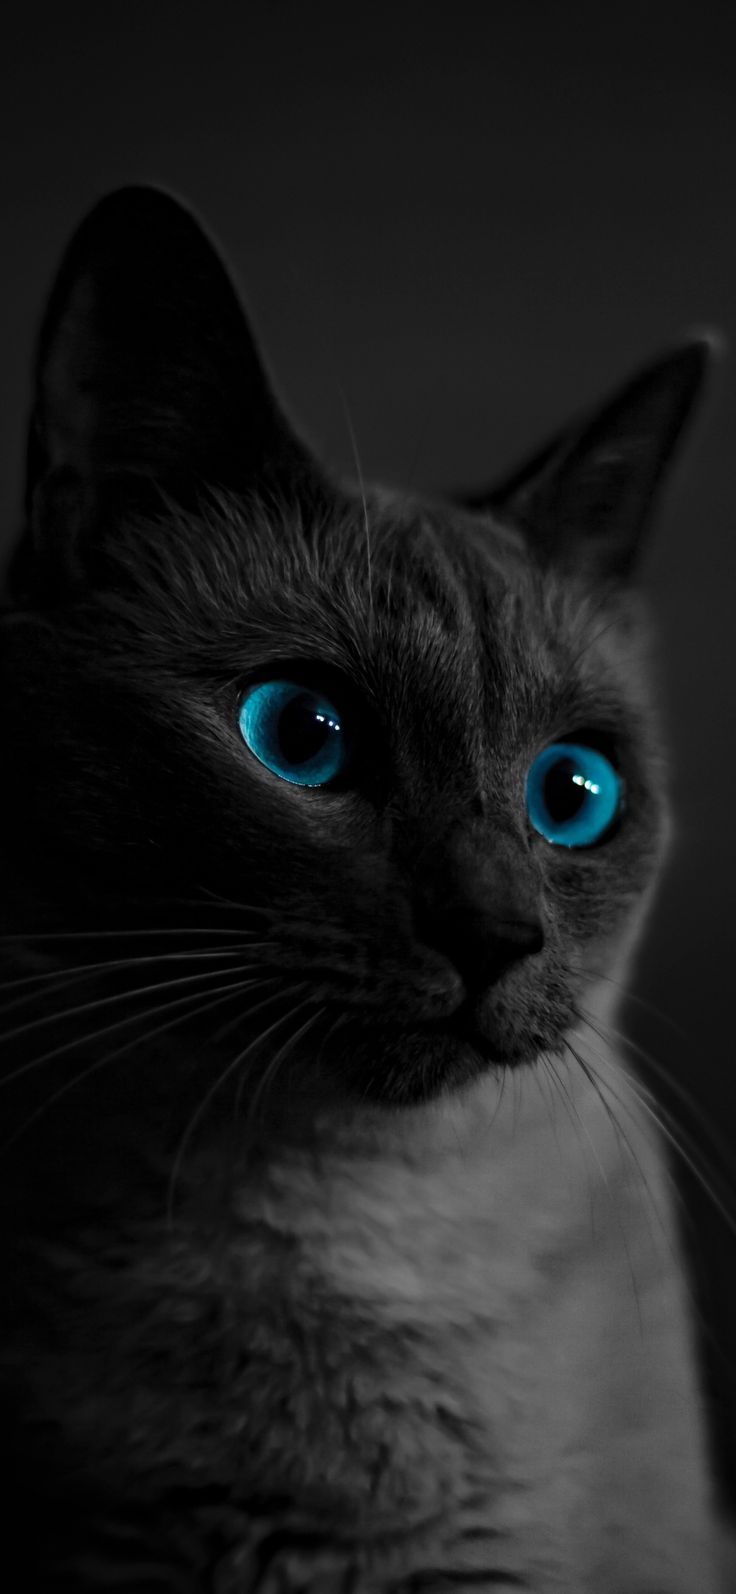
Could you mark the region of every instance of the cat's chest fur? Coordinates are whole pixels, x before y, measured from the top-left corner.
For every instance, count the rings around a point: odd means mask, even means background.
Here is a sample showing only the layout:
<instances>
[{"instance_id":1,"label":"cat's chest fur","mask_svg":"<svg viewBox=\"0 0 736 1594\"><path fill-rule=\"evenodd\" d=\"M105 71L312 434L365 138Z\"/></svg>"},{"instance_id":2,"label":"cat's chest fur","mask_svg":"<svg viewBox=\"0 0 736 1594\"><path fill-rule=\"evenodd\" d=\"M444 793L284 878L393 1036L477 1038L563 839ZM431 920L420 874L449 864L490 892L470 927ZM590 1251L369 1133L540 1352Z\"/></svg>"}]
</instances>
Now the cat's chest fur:
<instances>
[{"instance_id":1,"label":"cat's chest fur","mask_svg":"<svg viewBox=\"0 0 736 1594\"><path fill-rule=\"evenodd\" d=\"M187 1500L188 1533L220 1533L218 1589L378 1589L464 1587L493 1572L496 1586L606 1594L717 1588L709 1567L706 1472L681 1277L659 1153L635 1120L622 1075L608 1076L619 1098L616 1131L598 1094L572 1073L561 1074L562 1089L540 1070L506 1082L484 1081L462 1100L427 1110L408 1136L405 1119L359 1120L317 1135L310 1149L274 1159L255 1179L233 1180L229 1213L219 1236L187 1225L167 1236L129 1230L101 1252L91 1230L69 1273L88 1324L67 1367L51 1366L42 1405L56 1405L73 1447L93 1456L119 1499L157 1508L169 1489Z\"/></svg>"},{"instance_id":2,"label":"cat's chest fur","mask_svg":"<svg viewBox=\"0 0 736 1594\"><path fill-rule=\"evenodd\" d=\"M321 464L282 414L230 280L211 244L186 209L156 190L131 188L102 200L79 227L63 260L39 334L22 532L10 562L0 622L3 734L2 908L9 974L3 977L0 1376L8 1538L17 1529L22 1594L389 1594L492 1588L547 1594L717 1594L712 1510L687 1292L661 1154L633 1081L599 1037L612 1034L600 988L616 994L664 855L668 802L634 565L658 489L704 383L710 341L685 339L563 430L512 474L469 496L376 491Z\"/></svg>"}]
</instances>

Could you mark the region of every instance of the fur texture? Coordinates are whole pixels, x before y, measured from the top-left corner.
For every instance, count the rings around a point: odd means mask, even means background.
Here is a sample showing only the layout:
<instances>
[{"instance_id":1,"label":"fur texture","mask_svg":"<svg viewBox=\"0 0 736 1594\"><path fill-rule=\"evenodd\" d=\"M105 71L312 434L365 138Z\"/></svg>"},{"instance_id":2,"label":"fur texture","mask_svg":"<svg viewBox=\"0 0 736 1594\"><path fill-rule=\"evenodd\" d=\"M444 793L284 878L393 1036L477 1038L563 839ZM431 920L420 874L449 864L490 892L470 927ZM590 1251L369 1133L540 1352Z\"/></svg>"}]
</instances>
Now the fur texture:
<instances>
[{"instance_id":1,"label":"fur texture","mask_svg":"<svg viewBox=\"0 0 736 1594\"><path fill-rule=\"evenodd\" d=\"M166 197L135 189L103 202L71 245L43 327L31 437L27 525L11 565L3 626L5 983L2 1384L20 1589L409 1594L480 1588L585 1594L709 1594L725 1590L683 1265L653 1108L615 1044L615 1007L667 846L665 773L647 681L648 632L628 579L639 531L700 384L705 352L693 343L666 357L483 501L464 508L331 481L281 419L224 272L191 218ZM250 682L287 676L330 693L351 738L349 767L329 788L295 788L252 757L238 730L238 706ZM574 736L610 756L625 780L625 811L600 846L554 847L528 824L525 775L542 747Z\"/></svg>"}]
</instances>

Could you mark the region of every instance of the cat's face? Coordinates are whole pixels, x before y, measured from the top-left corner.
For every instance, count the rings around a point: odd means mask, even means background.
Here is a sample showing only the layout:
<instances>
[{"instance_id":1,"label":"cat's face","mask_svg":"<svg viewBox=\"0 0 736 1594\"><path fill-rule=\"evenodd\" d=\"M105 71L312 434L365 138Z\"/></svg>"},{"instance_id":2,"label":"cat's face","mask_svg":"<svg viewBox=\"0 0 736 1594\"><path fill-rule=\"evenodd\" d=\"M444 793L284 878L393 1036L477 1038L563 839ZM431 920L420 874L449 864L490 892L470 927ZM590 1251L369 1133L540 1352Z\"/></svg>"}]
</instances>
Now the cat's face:
<instances>
[{"instance_id":1,"label":"cat's face","mask_svg":"<svg viewBox=\"0 0 736 1594\"><path fill-rule=\"evenodd\" d=\"M342 506L307 539L295 513L234 502L200 521L178 517L120 540L127 574L47 633L33 630L35 695L24 700L22 718L43 751L43 779L23 800L40 842L61 860L62 921L117 925L122 914L184 924L196 916L167 904L213 891L248 909L242 955L228 966L273 979L285 1012L307 994L322 1013L315 1039L340 1020L322 1055L327 1066L362 1090L406 1101L465 1079L490 1062L518 1063L559 1047L587 983L609 964L656 863L663 781L638 678L635 633L617 600L535 568L519 537L452 511L369 502L367 541L361 504ZM600 838L581 846L553 842L536 829L530 812L529 773L548 746L570 743L602 752L624 783L621 807ZM279 759L242 712L255 690L276 680L323 696L340 717L331 766ZM270 710L277 739L295 696ZM223 909L218 922L237 931L239 916Z\"/></svg>"},{"instance_id":2,"label":"cat's face","mask_svg":"<svg viewBox=\"0 0 736 1594\"><path fill-rule=\"evenodd\" d=\"M115 429L102 399L85 410L79 395L104 391L119 348L80 362L82 378L47 380L33 516L37 547L16 560L17 607L4 630L13 683L7 714L13 761L14 911L53 929L202 930L195 949L224 947L213 992L232 980L228 1006L191 1021L199 1037L232 1014L243 1046L273 1026L250 1056L251 1077L260 1080L277 1061L298 1080L310 1068L313 1087L402 1104L426 1099L492 1066L522 1064L560 1048L589 986L605 975L633 930L662 848L663 774L642 678L642 641L635 604L621 579L654 481L690 405L702 364L689 349L642 380L586 427L485 507L470 510L330 485L285 433L245 470L186 466L202 437L185 394L169 426L161 471L99 466L126 428ZM158 392L148 412L140 401L138 450L144 454L167 412ZM46 948L58 964L80 962L74 942ZM124 395L147 379L128 351ZM150 514L151 483L165 493Z\"/></svg>"}]
</instances>

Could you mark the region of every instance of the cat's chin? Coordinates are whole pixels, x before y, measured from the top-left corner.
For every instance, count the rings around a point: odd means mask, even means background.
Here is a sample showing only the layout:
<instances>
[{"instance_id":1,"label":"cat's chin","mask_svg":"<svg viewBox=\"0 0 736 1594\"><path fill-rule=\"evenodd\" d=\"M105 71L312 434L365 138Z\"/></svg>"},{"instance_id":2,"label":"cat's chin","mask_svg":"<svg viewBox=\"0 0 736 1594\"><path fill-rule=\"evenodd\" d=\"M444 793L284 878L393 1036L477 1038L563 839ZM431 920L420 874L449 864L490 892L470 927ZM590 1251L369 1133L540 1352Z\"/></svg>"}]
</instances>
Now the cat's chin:
<instances>
[{"instance_id":1,"label":"cat's chin","mask_svg":"<svg viewBox=\"0 0 736 1594\"><path fill-rule=\"evenodd\" d=\"M355 1021L341 1030L339 1043L323 1055L331 1073L334 1069L347 1093L369 1102L393 1107L419 1105L465 1088L488 1071L532 1065L542 1051L558 1046L560 1038L529 1035L494 1037L476 1026L469 1011L462 1008L448 1020L407 1028L389 1024L362 1024Z\"/></svg>"}]
</instances>

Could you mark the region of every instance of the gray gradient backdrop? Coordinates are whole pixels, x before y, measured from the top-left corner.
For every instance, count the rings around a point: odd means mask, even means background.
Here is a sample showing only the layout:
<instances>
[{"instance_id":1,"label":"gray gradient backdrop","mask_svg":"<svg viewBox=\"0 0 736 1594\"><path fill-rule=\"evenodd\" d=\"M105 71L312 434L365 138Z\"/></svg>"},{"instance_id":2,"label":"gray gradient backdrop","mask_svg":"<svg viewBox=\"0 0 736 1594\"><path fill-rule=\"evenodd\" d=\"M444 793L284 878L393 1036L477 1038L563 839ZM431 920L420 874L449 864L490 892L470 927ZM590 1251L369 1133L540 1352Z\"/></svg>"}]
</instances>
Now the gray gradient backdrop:
<instances>
[{"instance_id":1,"label":"gray gradient backdrop","mask_svg":"<svg viewBox=\"0 0 736 1594\"><path fill-rule=\"evenodd\" d=\"M419 5L286 3L191 5L29 5L0 24L0 350L0 536L5 549L17 524L29 365L37 316L60 250L81 213L103 192L125 181L155 181L192 203L219 239L244 289L279 389L313 441L339 466L352 464L342 393L346 394L365 474L426 486L486 480L693 323L717 325L736 343L736 23L729 3L568 4L545 0ZM734 1081L735 526L736 350L723 370L669 498L645 567L662 634L662 687L672 732L678 825L676 848L640 964L637 992L649 1006L630 1006L631 1031L693 1096L724 1141L720 1174L733 1213ZM736 1244L712 1202L685 1181L691 1235L701 1277L711 1380L725 1473L734 1488ZM684 1120L710 1159L692 1112Z\"/></svg>"}]
</instances>

